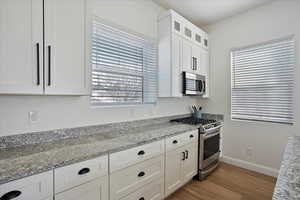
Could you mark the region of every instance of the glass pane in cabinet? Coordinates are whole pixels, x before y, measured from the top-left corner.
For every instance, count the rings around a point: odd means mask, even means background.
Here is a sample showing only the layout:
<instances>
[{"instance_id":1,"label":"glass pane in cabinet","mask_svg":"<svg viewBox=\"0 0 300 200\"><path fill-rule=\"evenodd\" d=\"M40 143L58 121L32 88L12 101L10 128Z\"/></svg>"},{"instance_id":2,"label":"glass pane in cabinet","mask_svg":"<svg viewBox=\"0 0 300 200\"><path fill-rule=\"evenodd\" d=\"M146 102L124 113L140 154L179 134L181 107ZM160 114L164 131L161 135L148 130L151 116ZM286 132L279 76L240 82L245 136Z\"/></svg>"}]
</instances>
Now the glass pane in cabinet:
<instances>
[{"instance_id":1,"label":"glass pane in cabinet","mask_svg":"<svg viewBox=\"0 0 300 200\"><path fill-rule=\"evenodd\" d=\"M204 44L207 48L208 46L208 40L206 38L204 41Z\"/></svg>"},{"instance_id":2,"label":"glass pane in cabinet","mask_svg":"<svg viewBox=\"0 0 300 200\"><path fill-rule=\"evenodd\" d=\"M192 34L191 30L187 28L185 28L185 35L189 37L190 39L192 35Z\"/></svg>"},{"instance_id":3,"label":"glass pane in cabinet","mask_svg":"<svg viewBox=\"0 0 300 200\"><path fill-rule=\"evenodd\" d=\"M174 21L174 27L176 31L180 32L180 23L176 21Z\"/></svg>"},{"instance_id":4,"label":"glass pane in cabinet","mask_svg":"<svg viewBox=\"0 0 300 200\"><path fill-rule=\"evenodd\" d=\"M201 43L201 36L197 34L195 36L195 40L200 43Z\"/></svg>"}]
</instances>

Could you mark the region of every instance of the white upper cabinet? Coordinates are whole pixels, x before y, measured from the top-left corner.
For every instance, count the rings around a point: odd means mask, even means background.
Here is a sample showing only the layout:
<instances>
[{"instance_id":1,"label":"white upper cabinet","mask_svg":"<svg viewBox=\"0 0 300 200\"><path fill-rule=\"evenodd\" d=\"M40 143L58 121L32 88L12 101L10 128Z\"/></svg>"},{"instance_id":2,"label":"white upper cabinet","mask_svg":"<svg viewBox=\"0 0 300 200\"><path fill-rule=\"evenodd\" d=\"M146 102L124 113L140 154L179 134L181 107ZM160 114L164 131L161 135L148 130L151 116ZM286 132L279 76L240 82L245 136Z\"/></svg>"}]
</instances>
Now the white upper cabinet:
<instances>
[{"instance_id":1,"label":"white upper cabinet","mask_svg":"<svg viewBox=\"0 0 300 200\"><path fill-rule=\"evenodd\" d=\"M45 0L45 93L53 95L82 95L87 94L87 80L85 62L85 24L86 0Z\"/></svg>"},{"instance_id":2,"label":"white upper cabinet","mask_svg":"<svg viewBox=\"0 0 300 200\"><path fill-rule=\"evenodd\" d=\"M201 75L205 76L206 81L205 82L206 88L205 95L202 97L207 98L208 98L210 93L210 68L207 66L210 66L209 55L209 54L208 50L202 49L201 50L201 56L200 73Z\"/></svg>"},{"instance_id":3,"label":"white upper cabinet","mask_svg":"<svg viewBox=\"0 0 300 200\"><path fill-rule=\"evenodd\" d=\"M182 67L183 71L189 72L192 73L194 72L193 51L193 45L191 41L184 39L182 41Z\"/></svg>"},{"instance_id":4,"label":"white upper cabinet","mask_svg":"<svg viewBox=\"0 0 300 200\"><path fill-rule=\"evenodd\" d=\"M42 81L43 73L43 62L42 58L43 54L43 0L1 0L0 3L0 94L43 94L43 85Z\"/></svg>"},{"instance_id":5,"label":"white upper cabinet","mask_svg":"<svg viewBox=\"0 0 300 200\"><path fill-rule=\"evenodd\" d=\"M172 95L175 97L181 97L182 95L182 74L181 76L182 68L182 61L181 57L182 51L182 41L181 37L176 35L177 34L173 34L172 39Z\"/></svg>"},{"instance_id":6,"label":"white upper cabinet","mask_svg":"<svg viewBox=\"0 0 300 200\"><path fill-rule=\"evenodd\" d=\"M203 48L207 50L209 49L209 41L208 34L206 33L204 33L203 44Z\"/></svg>"},{"instance_id":7,"label":"white upper cabinet","mask_svg":"<svg viewBox=\"0 0 300 200\"><path fill-rule=\"evenodd\" d=\"M192 55L193 67L193 71L192 73L198 74L202 74L200 72L202 63L201 54L201 46L193 44L192 51Z\"/></svg>"},{"instance_id":8,"label":"white upper cabinet","mask_svg":"<svg viewBox=\"0 0 300 200\"><path fill-rule=\"evenodd\" d=\"M86 30L85 21L86 4L85 0L0 0L0 7L0 94L23 94L40 95L44 94L55 95L83 95L89 93L88 74L85 58L85 34Z\"/></svg>"},{"instance_id":9,"label":"white upper cabinet","mask_svg":"<svg viewBox=\"0 0 300 200\"><path fill-rule=\"evenodd\" d=\"M159 97L179 97L183 96L182 91L183 91L182 84L182 73L185 72L197 74L206 76L206 80L208 80L209 63L208 60L209 56L208 51L209 45L208 34L198 27L194 25L184 18L172 10L168 10L159 17L158 25L159 29L158 39L159 43L159 84ZM202 50L206 50L206 54L201 54Z\"/></svg>"}]
</instances>

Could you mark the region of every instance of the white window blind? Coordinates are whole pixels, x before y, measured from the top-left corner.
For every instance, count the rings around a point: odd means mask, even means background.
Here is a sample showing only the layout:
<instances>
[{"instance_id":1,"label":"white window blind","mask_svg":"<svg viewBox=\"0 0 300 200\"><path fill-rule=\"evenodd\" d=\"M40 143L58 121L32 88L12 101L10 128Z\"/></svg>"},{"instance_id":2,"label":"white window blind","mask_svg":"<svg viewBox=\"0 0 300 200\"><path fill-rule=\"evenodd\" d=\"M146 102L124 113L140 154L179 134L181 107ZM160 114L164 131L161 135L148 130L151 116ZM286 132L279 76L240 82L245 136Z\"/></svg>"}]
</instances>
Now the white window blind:
<instances>
[{"instance_id":1,"label":"white window blind","mask_svg":"<svg viewBox=\"0 0 300 200\"><path fill-rule=\"evenodd\" d=\"M137 35L131 34L108 25L102 23L95 18L93 22L92 45L92 89L91 100L92 104L97 104L101 105L106 104L152 104L156 102L157 94L157 46L155 41L143 38Z\"/></svg>"},{"instance_id":2,"label":"white window blind","mask_svg":"<svg viewBox=\"0 0 300 200\"><path fill-rule=\"evenodd\" d=\"M240 119L288 123L293 123L293 94L295 55L295 43L292 37L240 49L236 49L231 52L232 82L232 101L231 114L233 119Z\"/></svg>"}]
</instances>

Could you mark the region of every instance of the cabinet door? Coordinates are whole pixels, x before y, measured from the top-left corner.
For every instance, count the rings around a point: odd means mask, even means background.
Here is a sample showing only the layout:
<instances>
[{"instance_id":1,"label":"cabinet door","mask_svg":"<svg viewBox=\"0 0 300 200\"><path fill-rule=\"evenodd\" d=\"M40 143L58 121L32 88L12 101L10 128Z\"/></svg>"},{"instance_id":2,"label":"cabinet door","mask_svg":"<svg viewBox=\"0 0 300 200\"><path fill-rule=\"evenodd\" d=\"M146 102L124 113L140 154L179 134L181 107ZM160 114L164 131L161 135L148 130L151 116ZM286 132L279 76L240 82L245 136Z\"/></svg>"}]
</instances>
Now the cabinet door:
<instances>
[{"instance_id":1,"label":"cabinet door","mask_svg":"<svg viewBox=\"0 0 300 200\"><path fill-rule=\"evenodd\" d=\"M207 75L208 63L209 55L207 50L202 48L200 49L201 53L200 51L201 54L201 58L200 58L202 62L200 62L200 74L205 76Z\"/></svg>"},{"instance_id":2,"label":"cabinet door","mask_svg":"<svg viewBox=\"0 0 300 200\"><path fill-rule=\"evenodd\" d=\"M182 41L181 37L175 34L173 34L172 39L172 85L171 83L172 91L172 96L175 97L181 97L182 95L182 70L181 65L182 65L181 61L182 61L181 57L182 49Z\"/></svg>"},{"instance_id":3,"label":"cabinet door","mask_svg":"<svg viewBox=\"0 0 300 200\"><path fill-rule=\"evenodd\" d=\"M88 183L79 186L64 192L55 195L55 200L72 200L76 199L87 200L108 200L108 178L107 176L100 179L97 179Z\"/></svg>"},{"instance_id":4,"label":"cabinet door","mask_svg":"<svg viewBox=\"0 0 300 200\"><path fill-rule=\"evenodd\" d=\"M88 93L87 74L85 59L85 27L86 0L45 0L45 93L52 95L83 95Z\"/></svg>"},{"instance_id":5,"label":"cabinet door","mask_svg":"<svg viewBox=\"0 0 300 200\"><path fill-rule=\"evenodd\" d=\"M42 73L43 31L43 0L1 0L0 3L0 77L0 94L43 94Z\"/></svg>"},{"instance_id":6,"label":"cabinet door","mask_svg":"<svg viewBox=\"0 0 300 200\"><path fill-rule=\"evenodd\" d=\"M197 173L198 159L198 142L194 142L189 144L184 147L186 157L183 163L183 183L185 183L192 179Z\"/></svg>"},{"instance_id":7,"label":"cabinet door","mask_svg":"<svg viewBox=\"0 0 300 200\"><path fill-rule=\"evenodd\" d=\"M203 49L201 58L202 60L201 68L203 68L202 73L206 78L206 91L204 96L202 97L209 97L209 91L210 93L209 89L210 83L209 85L210 81L210 68L209 55L209 51L204 49Z\"/></svg>"},{"instance_id":8,"label":"cabinet door","mask_svg":"<svg viewBox=\"0 0 300 200\"><path fill-rule=\"evenodd\" d=\"M194 59L194 73L199 74L200 74L201 70L201 65L202 61L201 56L201 47L197 45L194 44L193 46L192 55L192 59Z\"/></svg>"},{"instance_id":9,"label":"cabinet door","mask_svg":"<svg viewBox=\"0 0 300 200\"><path fill-rule=\"evenodd\" d=\"M182 65L183 71L189 72L191 73L193 72L192 59L192 50L193 44L191 42L184 39L182 41Z\"/></svg>"},{"instance_id":10,"label":"cabinet door","mask_svg":"<svg viewBox=\"0 0 300 200\"><path fill-rule=\"evenodd\" d=\"M184 150L181 148L174 150L166 153L165 173L165 190L166 196L170 195L172 193L180 187L182 186L182 168L184 156Z\"/></svg>"}]
</instances>

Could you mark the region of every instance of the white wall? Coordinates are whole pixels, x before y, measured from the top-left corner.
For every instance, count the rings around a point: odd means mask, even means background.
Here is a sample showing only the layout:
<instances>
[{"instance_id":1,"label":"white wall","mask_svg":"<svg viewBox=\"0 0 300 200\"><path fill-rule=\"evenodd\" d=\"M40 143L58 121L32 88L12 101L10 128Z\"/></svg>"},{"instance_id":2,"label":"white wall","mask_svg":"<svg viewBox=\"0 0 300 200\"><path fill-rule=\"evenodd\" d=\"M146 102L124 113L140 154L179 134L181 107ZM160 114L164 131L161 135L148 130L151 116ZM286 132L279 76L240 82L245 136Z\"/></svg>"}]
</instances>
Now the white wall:
<instances>
[{"instance_id":1,"label":"white wall","mask_svg":"<svg viewBox=\"0 0 300 200\"><path fill-rule=\"evenodd\" d=\"M300 1L294 0L278 1L230 18L207 27L210 33L211 49L211 98L207 103L206 109L210 112L221 113L225 114L225 123L223 139L223 153L225 160L275 175L280 165L283 150L290 135L300 135L299 123L300 115L300 78L299 74L300 42L300 26L299 22L300 16ZM259 122L233 121L230 118L230 110L231 106L230 97L230 49L249 45L267 41L287 36L294 33L297 43L297 66L295 96L295 123L293 126L289 125ZM248 147L252 149L252 156L247 156L246 151Z\"/></svg>"},{"instance_id":2,"label":"white wall","mask_svg":"<svg viewBox=\"0 0 300 200\"><path fill-rule=\"evenodd\" d=\"M100 124L112 122L127 121L137 119L150 118L160 116L164 116L180 114L185 114L190 112L188 106L198 102L197 98L163 99L159 99L157 105L153 106L148 106L104 108L90 108L89 97L32 96L0 96L0 136L9 135L34 131L47 130L59 128L73 127ZM163 11L163 9L149 0L95 0L94 10L97 15L104 19L150 37L157 38L157 15ZM38 111L38 122L31 124L28 119L28 111Z\"/></svg>"}]
</instances>

